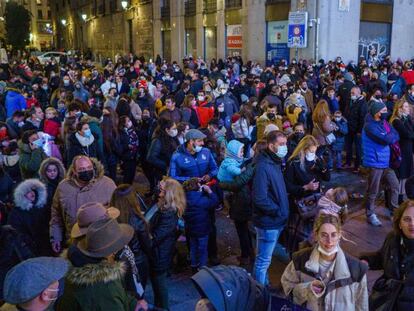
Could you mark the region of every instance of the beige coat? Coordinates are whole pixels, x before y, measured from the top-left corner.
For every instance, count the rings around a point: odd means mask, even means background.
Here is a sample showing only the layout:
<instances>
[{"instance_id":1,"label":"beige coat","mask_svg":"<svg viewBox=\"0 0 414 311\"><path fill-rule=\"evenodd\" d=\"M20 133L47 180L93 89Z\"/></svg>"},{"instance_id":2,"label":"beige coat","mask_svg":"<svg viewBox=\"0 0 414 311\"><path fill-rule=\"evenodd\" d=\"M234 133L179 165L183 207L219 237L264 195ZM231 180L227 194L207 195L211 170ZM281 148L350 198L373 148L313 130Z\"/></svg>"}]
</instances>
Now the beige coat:
<instances>
[{"instance_id":1,"label":"beige coat","mask_svg":"<svg viewBox=\"0 0 414 311\"><path fill-rule=\"evenodd\" d=\"M351 284L333 289L327 293L323 301L322 301L325 291L317 296L311 289L310 284L315 278L305 273L296 270L292 260L285 270L282 276L281 281L285 294L288 295L293 294L294 303L301 305L306 303L306 308L313 311L363 311L368 310L368 300L367 279L365 274L360 282L355 282ZM328 273L333 274L332 279L327 286L334 281L349 278L351 275L344 252L339 248L336 258ZM315 247L305 265L305 269L313 273L318 273L319 269L319 251ZM322 307L324 302L325 308Z\"/></svg>"},{"instance_id":2,"label":"beige coat","mask_svg":"<svg viewBox=\"0 0 414 311\"><path fill-rule=\"evenodd\" d=\"M80 206L86 203L95 201L104 204L109 204L112 194L116 187L115 183L109 178L104 175L104 169L101 163L97 159L92 159L95 169L95 178L86 186L82 188L77 184L74 174L74 169L72 165L69 169L66 178L59 183L53 199L50 226L50 236L52 241L63 241L64 238L69 239L71 230L76 221L76 214Z\"/></svg>"},{"instance_id":3,"label":"beige coat","mask_svg":"<svg viewBox=\"0 0 414 311\"><path fill-rule=\"evenodd\" d=\"M271 121L267 116L266 112L260 116L257 120L256 122L257 130L257 140L261 140L266 138L265 137L264 132L267 125L272 124L276 125L280 131L283 131L282 121L282 117L280 115L276 115L276 116L275 120Z\"/></svg>"}]
</instances>

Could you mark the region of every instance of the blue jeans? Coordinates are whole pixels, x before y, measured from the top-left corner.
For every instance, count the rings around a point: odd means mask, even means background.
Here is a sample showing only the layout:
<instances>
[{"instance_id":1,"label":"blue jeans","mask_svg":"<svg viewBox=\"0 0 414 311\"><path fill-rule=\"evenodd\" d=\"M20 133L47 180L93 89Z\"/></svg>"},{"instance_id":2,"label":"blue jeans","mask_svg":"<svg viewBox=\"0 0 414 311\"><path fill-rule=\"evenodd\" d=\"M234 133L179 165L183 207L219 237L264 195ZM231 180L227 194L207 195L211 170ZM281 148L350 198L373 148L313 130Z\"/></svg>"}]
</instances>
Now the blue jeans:
<instances>
[{"instance_id":1,"label":"blue jeans","mask_svg":"<svg viewBox=\"0 0 414 311\"><path fill-rule=\"evenodd\" d=\"M257 282L264 285L268 283L267 271L271 263L272 258L272 254L280 234L281 230L270 230L262 229L255 227L256 233L256 244L257 252L254 267L254 276Z\"/></svg>"},{"instance_id":2,"label":"blue jeans","mask_svg":"<svg viewBox=\"0 0 414 311\"><path fill-rule=\"evenodd\" d=\"M342 168L342 151L333 151L335 160L336 162L336 168Z\"/></svg>"},{"instance_id":3,"label":"blue jeans","mask_svg":"<svg viewBox=\"0 0 414 311\"><path fill-rule=\"evenodd\" d=\"M208 243L209 237L207 234L206 236L198 238L192 237L190 237L190 250L191 266L194 267L200 267L205 266L207 265L208 251Z\"/></svg>"}]
</instances>

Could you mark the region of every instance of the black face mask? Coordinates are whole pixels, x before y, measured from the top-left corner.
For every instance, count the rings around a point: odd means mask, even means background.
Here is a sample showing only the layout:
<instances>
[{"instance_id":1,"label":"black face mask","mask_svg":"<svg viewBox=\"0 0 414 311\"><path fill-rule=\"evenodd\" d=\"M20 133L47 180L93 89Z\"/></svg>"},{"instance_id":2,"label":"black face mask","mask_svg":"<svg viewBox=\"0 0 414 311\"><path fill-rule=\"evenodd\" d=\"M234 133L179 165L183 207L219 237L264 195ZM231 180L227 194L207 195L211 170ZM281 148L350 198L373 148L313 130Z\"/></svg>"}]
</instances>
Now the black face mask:
<instances>
[{"instance_id":1,"label":"black face mask","mask_svg":"<svg viewBox=\"0 0 414 311\"><path fill-rule=\"evenodd\" d=\"M273 113L267 113L267 117L271 120L274 120L275 118L275 114Z\"/></svg>"},{"instance_id":2,"label":"black face mask","mask_svg":"<svg viewBox=\"0 0 414 311\"><path fill-rule=\"evenodd\" d=\"M296 136L297 141L299 141L304 137L304 133L295 133L295 138Z\"/></svg>"},{"instance_id":3,"label":"black face mask","mask_svg":"<svg viewBox=\"0 0 414 311\"><path fill-rule=\"evenodd\" d=\"M382 121L383 120L386 120L388 115L388 113L381 113L380 117Z\"/></svg>"},{"instance_id":4,"label":"black face mask","mask_svg":"<svg viewBox=\"0 0 414 311\"><path fill-rule=\"evenodd\" d=\"M382 96L380 95L375 95L374 97L378 100L382 99Z\"/></svg>"},{"instance_id":5,"label":"black face mask","mask_svg":"<svg viewBox=\"0 0 414 311\"><path fill-rule=\"evenodd\" d=\"M78 179L84 182L88 182L93 179L94 175L94 170L86 170L88 171L83 171L78 173Z\"/></svg>"}]
</instances>

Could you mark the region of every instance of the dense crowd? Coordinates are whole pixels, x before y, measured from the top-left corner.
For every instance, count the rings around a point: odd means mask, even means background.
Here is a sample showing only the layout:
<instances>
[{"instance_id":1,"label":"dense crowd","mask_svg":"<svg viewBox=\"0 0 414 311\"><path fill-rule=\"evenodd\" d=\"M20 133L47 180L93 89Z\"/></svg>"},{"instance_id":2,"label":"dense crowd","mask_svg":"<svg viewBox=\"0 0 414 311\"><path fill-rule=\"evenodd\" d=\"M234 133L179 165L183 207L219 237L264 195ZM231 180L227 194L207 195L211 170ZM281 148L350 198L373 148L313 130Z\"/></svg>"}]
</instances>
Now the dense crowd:
<instances>
[{"instance_id":1,"label":"dense crowd","mask_svg":"<svg viewBox=\"0 0 414 311\"><path fill-rule=\"evenodd\" d=\"M268 310L273 290L269 282L268 271L274 251L287 266L281 279L284 295L294 303L312 310L412 310L414 306L414 195L413 160L414 77L413 62L387 58L369 63L364 59L346 64L340 57L332 61L283 60L268 67L236 57L206 63L203 59L185 58L182 63L164 61L158 56L154 62L132 54L99 64L73 54L41 65L36 58L13 58L8 64L0 64L0 300L1 310L142 310L151 309L150 303L163 310L169 310L168 280L177 256L177 241L186 242L187 257L200 298L195 310ZM345 187L325 189L333 170L348 170L367 178L368 185L363 205L366 210L366 221L373 226L382 226L376 211L378 193L384 188L386 208L395 225L379 251L354 258L341 249L342 228L348 212L348 194ZM240 244L239 268L220 265L217 242L216 213L224 208L233 221ZM368 296L366 273L368 269L385 271ZM150 281L155 301L147 301L145 291ZM148 182L137 181L136 171L142 172Z\"/></svg>"}]
</instances>

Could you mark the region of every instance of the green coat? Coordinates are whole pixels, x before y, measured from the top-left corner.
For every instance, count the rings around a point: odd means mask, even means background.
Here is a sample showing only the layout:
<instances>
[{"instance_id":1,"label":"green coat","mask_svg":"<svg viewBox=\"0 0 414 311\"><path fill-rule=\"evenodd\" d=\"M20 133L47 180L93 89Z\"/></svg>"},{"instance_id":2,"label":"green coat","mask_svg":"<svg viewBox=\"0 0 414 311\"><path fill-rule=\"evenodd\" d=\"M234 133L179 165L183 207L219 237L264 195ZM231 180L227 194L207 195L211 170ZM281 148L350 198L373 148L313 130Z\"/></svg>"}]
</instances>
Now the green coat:
<instances>
[{"instance_id":1,"label":"green coat","mask_svg":"<svg viewBox=\"0 0 414 311\"><path fill-rule=\"evenodd\" d=\"M23 180L31 178L39 178L39 169L43 160L47 158L47 156L44 152L42 148L38 148L34 150L31 150L29 145L25 144L21 141L18 142L19 152L19 164L21 175Z\"/></svg>"},{"instance_id":2,"label":"green coat","mask_svg":"<svg viewBox=\"0 0 414 311\"><path fill-rule=\"evenodd\" d=\"M88 116L84 116L83 118L82 116L82 121L86 121L87 122L89 126L91 131L97 140L98 150L100 155L103 155L104 149L104 145L102 129L101 130L100 122L97 118Z\"/></svg>"},{"instance_id":3,"label":"green coat","mask_svg":"<svg viewBox=\"0 0 414 311\"><path fill-rule=\"evenodd\" d=\"M74 267L68 273L65 279L65 287L64 294L57 303L56 311L126 311L135 310L137 302L135 298L126 292L122 284L122 280L126 269L122 262L111 263L106 261L103 261L97 264L88 264L82 267Z\"/></svg>"}]
</instances>

